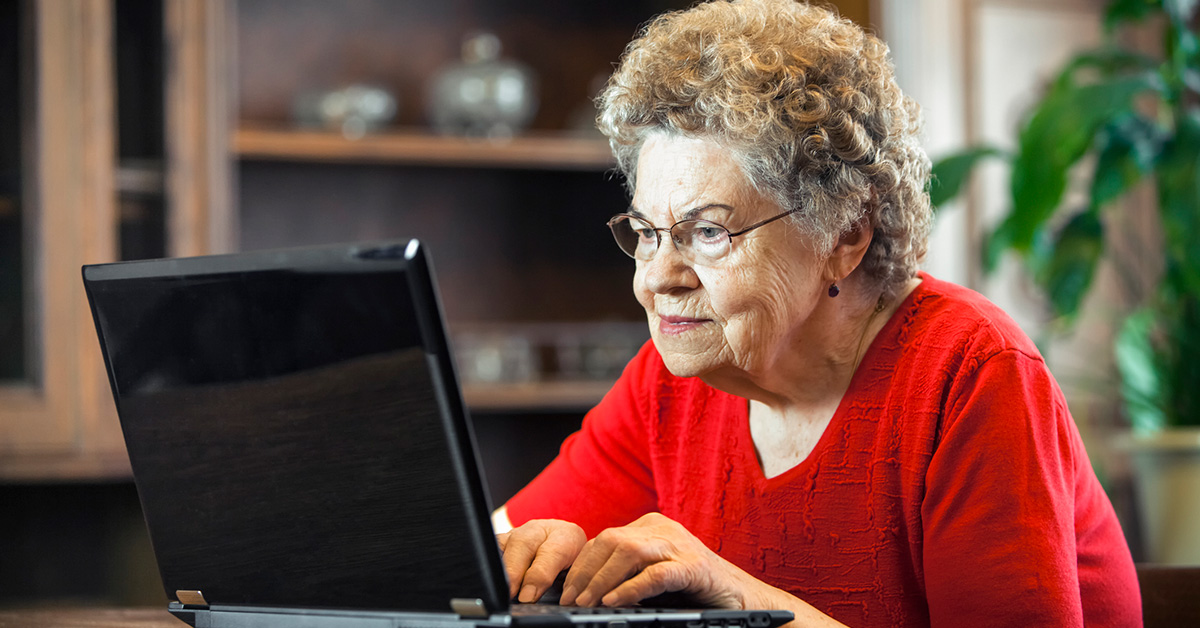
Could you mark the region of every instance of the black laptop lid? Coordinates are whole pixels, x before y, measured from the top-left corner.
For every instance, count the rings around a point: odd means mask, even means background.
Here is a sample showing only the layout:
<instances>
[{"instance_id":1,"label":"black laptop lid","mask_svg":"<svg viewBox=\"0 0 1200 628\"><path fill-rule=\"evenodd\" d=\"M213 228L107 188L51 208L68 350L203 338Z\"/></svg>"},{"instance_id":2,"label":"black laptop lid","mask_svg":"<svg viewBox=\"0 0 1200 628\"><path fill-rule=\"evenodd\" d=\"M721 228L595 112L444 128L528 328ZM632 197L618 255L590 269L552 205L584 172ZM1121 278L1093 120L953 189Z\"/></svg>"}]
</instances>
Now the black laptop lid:
<instances>
[{"instance_id":1,"label":"black laptop lid","mask_svg":"<svg viewBox=\"0 0 1200 628\"><path fill-rule=\"evenodd\" d=\"M413 241L88 266L84 268L85 283L103 349L136 482L167 595L175 600L177 591L199 591L207 603L449 612L450 598L480 599L491 610L507 608L507 587L488 521L489 504L479 474L473 438L454 376L431 272L421 245Z\"/></svg>"}]
</instances>

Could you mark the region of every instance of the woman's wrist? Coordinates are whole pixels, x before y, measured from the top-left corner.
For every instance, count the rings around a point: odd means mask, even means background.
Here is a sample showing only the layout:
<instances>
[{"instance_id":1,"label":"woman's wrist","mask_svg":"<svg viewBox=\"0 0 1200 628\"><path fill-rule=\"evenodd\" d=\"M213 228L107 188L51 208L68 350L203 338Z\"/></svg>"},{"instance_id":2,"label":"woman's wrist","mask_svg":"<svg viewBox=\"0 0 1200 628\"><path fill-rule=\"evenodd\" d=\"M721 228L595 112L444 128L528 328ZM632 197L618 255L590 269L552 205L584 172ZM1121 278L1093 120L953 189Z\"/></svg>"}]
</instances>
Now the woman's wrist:
<instances>
[{"instance_id":1,"label":"woman's wrist","mask_svg":"<svg viewBox=\"0 0 1200 628\"><path fill-rule=\"evenodd\" d=\"M846 628L843 624L823 613L801 599L785 591L756 580L758 585L745 590L742 599L743 609L785 610L792 611L795 617L793 621L780 627L785 628L839 627Z\"/></svg>"}]
</instances>

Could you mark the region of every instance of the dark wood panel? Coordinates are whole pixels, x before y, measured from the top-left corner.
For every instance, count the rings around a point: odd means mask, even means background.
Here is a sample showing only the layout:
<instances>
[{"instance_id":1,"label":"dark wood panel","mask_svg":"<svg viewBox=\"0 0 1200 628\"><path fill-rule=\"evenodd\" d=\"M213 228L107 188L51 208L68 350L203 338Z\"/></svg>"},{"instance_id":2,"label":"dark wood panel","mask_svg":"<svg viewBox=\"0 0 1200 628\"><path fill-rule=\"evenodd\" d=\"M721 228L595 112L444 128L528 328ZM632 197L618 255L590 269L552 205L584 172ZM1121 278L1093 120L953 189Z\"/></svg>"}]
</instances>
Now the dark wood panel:
<instances>
[{"instance_id":1,"label":"dark wood panel","mask_svg":"<svg viewBox=\"0 0 1200 628\"><path fill-rule=\"evenodd\" d=\"M126 480L117 482L44 482L33 484L0 484L0 502L4 505L0 518L0 608L31 604L60 606L87 603L111 606L134 605L156 605L165 610L166 602L134 484ZM25 626L22 622L7 624L0 620L0 626Z\"/></svg>"},{"instance_id":2,"label":"dark wood panel","mask_svg":"<svg viewBox=\"0 0 1200 628\"><path fill-rule=\"evenodd\" d=\"M546 129L563 128L575 108L588 103L593 76L606 75L639 24L661 10L686 6L691 2L648 1L613 3L578 3L514 1L499 3L463 0L432 2L425 0L352 0L336 3L307 0L244 0L238 4L239 108L242 120L289 120L292 100L301 91L332 89L352 83L371 83L387 88L400 99L399 124L424 125L424 103L427 83L438 70L459 59L462 38L473 31L488 30L498 35L504 47L503 56L525 63L535 71L545 89L540 90L542 105L532 127Z\"/></svg>"},{"instance_id":3,"label":"dark wood panel","mask_svg":"<svg viewBox=\"0 0 1200 628\"><path fill-rule=\"evenodd\" d=\"M563 440L581 427L582 413L511 412L475 413L473 417L480 458L493 505L499 507L541 472L556 456Z\"/></svg>"},{"instance_id":4,"label":"dark wood panel","mask_svg":"<svg viewBox=\"0 0 1200 628\"><path fill-rule=\"evenodd\" d=\"M36 628L181 628L185 625L168 613L164 604L162 608L129 609L97 608L72 608L68 609L56 608L0 611L0 626L7 627Z\"/></svg>"},{"instance_id":5,"label":"dark wood panel","mask_svg":"<svg viewBox=\"0 0 1200 628\"><path fill-rule=\"evenodd\" d=\"M519 321L644 320L644 316L631 291L633 263L618 250L605 224L609 216L623 210L628 201L620 183L604 173L523 171L479 168L431 168L366 165L245 162L241 165L241 248L247 250L329 242L419 237L429 245L450 321Z\"/></svg>"},{"instance_id":6,"label":"dark wood panel","mask_svg":"<svg viewBox=\"0 0 1200 628\"><path fill-rule=\"evenodd\" d=\"M400 98L398 125L423 125L427 84L436 71L458 60L463 36L482 29L498 34L504 47L503 56L529 65L539 78L541 106L532 129L560 129L570 127L575 116L591 117L590 104L599 78L605 77L642 24L661 12L690 7L694 0L645 0L595 3L554 0L507 0L501 3L484 0L345 0L334 4L320 0L242 0L238 3L239 109L241 120L288 121L294 97L303 91L335 89L353 83L371 83L385 88ZM869 0L841 0L833 3L843 15L862 24L869 24Z\"/></svg>"},{"instance_id":7,"label":"dark wood panel","mask_svg":"<svg viewBox=\"0 0 1200 628\"><path fill-rule=\"evenodd\" d=\"M1200 626L1200 566L1174 566L1147 564L1139 564L1137 568L1143 603L1144 628L1161 628L1189 626Z\"/></svg>"}]
</instances>

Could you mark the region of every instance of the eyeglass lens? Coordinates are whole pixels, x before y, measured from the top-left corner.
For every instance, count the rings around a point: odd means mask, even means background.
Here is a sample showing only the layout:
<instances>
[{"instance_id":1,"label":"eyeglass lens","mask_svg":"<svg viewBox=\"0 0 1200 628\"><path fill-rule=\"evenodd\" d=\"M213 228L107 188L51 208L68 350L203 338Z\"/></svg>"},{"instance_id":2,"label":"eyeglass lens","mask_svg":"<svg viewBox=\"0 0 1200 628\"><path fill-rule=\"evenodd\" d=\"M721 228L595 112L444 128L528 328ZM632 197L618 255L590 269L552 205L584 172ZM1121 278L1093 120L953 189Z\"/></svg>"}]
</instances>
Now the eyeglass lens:
<instances>
[{"instance_id":1,"label":"eyeglass lens","mask_svg":"<svg viewBox=\"0 0 1200 628\"><path fill-rule=\"evenodd\" d=\"M689 220L677 223L669 229L669 233L678 251L691 262L699 264L713 263L726 255L730 247L730 235L727 229L718 224L702 220ZM668 229L657 229L646 222L635 217L622 215L614 218L610 223L611 230L620 248L628 255L638 260L647 261L653 258L660 244L662 232Z\"/></svg>"}]
</instances>

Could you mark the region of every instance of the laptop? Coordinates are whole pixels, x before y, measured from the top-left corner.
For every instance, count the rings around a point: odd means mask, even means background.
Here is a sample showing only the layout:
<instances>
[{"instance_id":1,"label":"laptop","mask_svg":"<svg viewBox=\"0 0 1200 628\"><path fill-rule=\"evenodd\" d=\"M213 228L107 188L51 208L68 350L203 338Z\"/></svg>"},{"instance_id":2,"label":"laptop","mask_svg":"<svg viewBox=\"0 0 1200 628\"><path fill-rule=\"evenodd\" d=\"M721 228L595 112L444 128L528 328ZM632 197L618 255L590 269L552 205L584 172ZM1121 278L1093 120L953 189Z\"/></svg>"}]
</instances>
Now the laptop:
<instances>
[{"instance_id":1,"label":"laptop","mask_svg":"<svg viewBox=\"0 0 1200 628\"><path fill-rule=\"evenodd\" d=\"M83 276L147 526L172 614L195 627L329 627L654 625L669 628L720 626L767 628L792 620L790 611L580 609L513 604L490 520L491 505L480 468L471 423L459 389L429 257L419 240L408 240L83 266Z\"/></svg>"}]
</instances>

